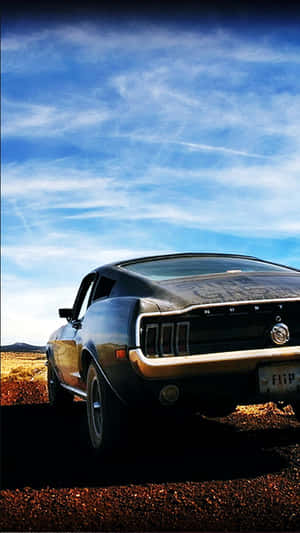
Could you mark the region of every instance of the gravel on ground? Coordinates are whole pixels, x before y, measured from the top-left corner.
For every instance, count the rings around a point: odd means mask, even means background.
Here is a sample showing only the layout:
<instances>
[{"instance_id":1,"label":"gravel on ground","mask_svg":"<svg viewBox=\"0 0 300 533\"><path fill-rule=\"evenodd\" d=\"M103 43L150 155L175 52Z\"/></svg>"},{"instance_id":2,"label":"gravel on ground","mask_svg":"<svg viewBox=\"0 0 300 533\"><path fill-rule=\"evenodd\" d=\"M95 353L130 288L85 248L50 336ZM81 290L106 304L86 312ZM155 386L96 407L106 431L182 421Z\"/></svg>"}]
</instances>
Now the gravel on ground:
<instances>
[{"instance_id":1,"label":"gravel on ground","mask_svg":"<svg viewBox=\"0 0 300 533\"><path fill-rule=\"evenodd\" d=\"M77 405L76 417L67 419L73 424L66 428L66 421L51 415L51 409L47 404L46 384L40 380L21 380L13 376L2 379L1 390L3 437L2 462L3 466L2 489L0 497L0 531L296 531L300 529L300 425L289 405L281 410L271 403L258 406L240 407L229 417L217 419L196 418L177 428L155 428L155 434L145 432L143 443L133 440L128 454L121 444L119 456L105 464L95 459L88 445L78 437L81 424L73 431L78 415L85 406Z\"/></svg>"}]
</instances>

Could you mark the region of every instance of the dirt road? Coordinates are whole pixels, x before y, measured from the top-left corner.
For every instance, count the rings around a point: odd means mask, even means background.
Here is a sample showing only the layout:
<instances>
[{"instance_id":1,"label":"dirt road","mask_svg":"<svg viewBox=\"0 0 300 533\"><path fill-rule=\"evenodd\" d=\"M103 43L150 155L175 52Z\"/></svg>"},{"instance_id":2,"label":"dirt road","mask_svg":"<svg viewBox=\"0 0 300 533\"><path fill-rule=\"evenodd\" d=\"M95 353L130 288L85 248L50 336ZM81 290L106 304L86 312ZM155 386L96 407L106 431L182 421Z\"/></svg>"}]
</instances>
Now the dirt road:
<instances>
[{"instance_id":1,"label":"dirt road","mask_svg":"<svg viewBox=\"0 0 300 533\"><path fill-rule=\"evenodd\" d=\"M2 408L2 489L0 501L0 530L5 531L269 531L300 531L300 424L296 420L290 407L281 412L271 404L249 408L239 408L232 416L221 419L207 419L195 417L168 424L157 423L154 429L144 420L140 420L127 448L121 441L118 451L114 457L104 461L94 456L86 441L85 403L77 402L67 415L56 415L45 401L45 387L43 383L13 381L2 387L2 397L6 399Z\"/></svg>"}]
</instances>

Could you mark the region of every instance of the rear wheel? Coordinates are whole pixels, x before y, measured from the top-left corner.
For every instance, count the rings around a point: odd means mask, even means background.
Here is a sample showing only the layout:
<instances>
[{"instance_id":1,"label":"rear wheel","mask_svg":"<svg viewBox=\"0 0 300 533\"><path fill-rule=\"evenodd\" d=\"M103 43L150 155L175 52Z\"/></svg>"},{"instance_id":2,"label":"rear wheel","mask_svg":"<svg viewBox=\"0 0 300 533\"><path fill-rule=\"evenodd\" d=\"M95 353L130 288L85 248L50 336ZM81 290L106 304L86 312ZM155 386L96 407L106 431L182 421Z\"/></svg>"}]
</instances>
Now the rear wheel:
<instances>
[{"instance_id":1,"label":"rear wheel","mask_svg":"<svg viewBox=\"0 0 300 533\"><path fill-rule=\"evenodd\" d=\"M61 385L58 379L55 371L51 362L48 359L47 376L48 388L48 392L49 402L52 407L64 409L65 408L69 408L73 403L73 395L64 389Z\"/></svg>"},{"instance_id":2,"label":"rear wheel","mask_svg":"<svg viewBox=\"0 0 300 533\"><path fill-rule=\"evenodd\" d=\"M99 452L108 452L116 446L124 436L125 410L121 403L109 386L103 377L97 369L94 363L91 363L87 375L87 411L88 425L90 438L93 448Z\"/></svg>"}]
</instances>

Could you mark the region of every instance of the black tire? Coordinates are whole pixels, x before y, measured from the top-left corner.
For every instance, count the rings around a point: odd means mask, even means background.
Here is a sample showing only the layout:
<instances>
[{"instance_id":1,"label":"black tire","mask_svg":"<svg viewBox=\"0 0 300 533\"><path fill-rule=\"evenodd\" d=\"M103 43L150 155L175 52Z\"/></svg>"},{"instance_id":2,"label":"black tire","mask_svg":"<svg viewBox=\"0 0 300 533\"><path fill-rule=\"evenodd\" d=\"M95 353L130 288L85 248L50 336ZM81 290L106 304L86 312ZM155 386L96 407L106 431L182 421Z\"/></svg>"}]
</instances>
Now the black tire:
<instances>
[{"instance_id":1,"label":"black tire","mask_svg":"<svg viewBox=\"0 0 300 533\"><path fill-rule=\"evenodd\" d=\"M88 370L87 379L87 412L88 426L91 444L96 451L108 453L113 450L122 438L122 448L124 443L126 416L125 408L97 369L94 363L91 363Z\"/></svg>"},{"instance_id":2,"label":"black tire","mask_svg":"<svg viewBox=\"0 0 300 533\"><path fill-rule=\"evenodd\" d=\"M66 409L71 407L73 403L73 395L63 388L60 383L58 379L55 371L50 361L48 360L47 372L48 394L49 402L52 407L59 409Z\"/></svg>"},{"instance_id":3,"label":"black tire","mask_svg":"<svg viewBox=\"0 0 300 533\"><path fill-rule=\"evenodd\" d=\"M296 417L299 422L300 420L300 401L297 401L293 403L292 406L293 409Z\"/></svg>"}]
</instances>

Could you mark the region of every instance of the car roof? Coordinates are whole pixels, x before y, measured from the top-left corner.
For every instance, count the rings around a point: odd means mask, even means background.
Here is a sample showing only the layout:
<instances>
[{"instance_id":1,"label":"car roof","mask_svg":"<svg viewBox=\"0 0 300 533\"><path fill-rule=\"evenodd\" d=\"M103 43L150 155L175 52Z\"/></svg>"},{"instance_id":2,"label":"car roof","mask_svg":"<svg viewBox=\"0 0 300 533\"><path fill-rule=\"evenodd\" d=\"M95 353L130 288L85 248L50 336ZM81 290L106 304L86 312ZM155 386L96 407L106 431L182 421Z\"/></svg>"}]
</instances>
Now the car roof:
<instances>
[{"instance_id":1,"label":"car roof","mask_svg":"<svg viewBox=\"0 0 300 533\"><path fill-rule=\"evenodd\" d=\"M159 260L176 258L193 257L213 257L236 258L241 258L245 259L256 260L264 262L268 262L257 258L257 257L239 254L219 253L198 252L200 253L189 252L191 253L175 253L135 258L128 259L110 263L94 269L93 272L97 272L107 268L127 266L128 265L147 261L149 262Z\"/></svg>"}]
</instances>

